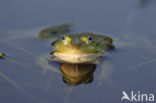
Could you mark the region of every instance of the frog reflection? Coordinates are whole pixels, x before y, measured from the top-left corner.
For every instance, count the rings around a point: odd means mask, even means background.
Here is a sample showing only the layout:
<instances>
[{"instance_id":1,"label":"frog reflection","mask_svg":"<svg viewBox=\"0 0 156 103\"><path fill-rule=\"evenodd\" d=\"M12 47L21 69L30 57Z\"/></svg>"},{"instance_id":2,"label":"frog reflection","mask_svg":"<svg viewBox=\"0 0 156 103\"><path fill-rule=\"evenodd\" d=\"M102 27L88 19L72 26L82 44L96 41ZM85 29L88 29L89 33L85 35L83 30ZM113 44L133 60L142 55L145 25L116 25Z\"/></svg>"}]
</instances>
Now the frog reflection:
<instances>
[{"instance_id":1,"label":"frog reflection","mask_svg":"<svg viewBox=\"0 0 156 103\"><path fill-rule=\"evenodd\" d=\"M60 68L61 71L63 76L63 80L67 85L71 86L75 86L83 83L86 84L91 83L93 80L93 74L96 68L96 65L94 64L62 64Z\"/></svg>"}]
</instances>

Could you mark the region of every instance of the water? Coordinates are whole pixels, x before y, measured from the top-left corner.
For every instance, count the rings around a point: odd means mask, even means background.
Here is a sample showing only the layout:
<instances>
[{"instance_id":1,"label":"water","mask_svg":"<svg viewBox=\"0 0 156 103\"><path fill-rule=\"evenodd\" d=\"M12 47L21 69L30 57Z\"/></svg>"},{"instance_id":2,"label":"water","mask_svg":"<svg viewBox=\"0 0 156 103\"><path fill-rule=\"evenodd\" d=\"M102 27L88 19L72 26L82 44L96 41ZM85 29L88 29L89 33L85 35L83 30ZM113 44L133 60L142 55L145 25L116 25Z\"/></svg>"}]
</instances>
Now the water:
<instances>
[{"instance_id":1,"label":"water","mask_svg":"<svg viewBox=\"0 0 156 103\"><path fill-rule=\"evenodd\" d=\"M103 103L107 102L112 103L120 103L122 95L122 91L126 91L128 93L132 91L146 93L156 93L156 85L155 81L156 75L155 76L156 71L155 67L156 61L156 54L155 56L156 48L155 43L156 23L156 5L155 7L156 2L153 0L101 0L97 1L85 0L74 1L70 0L63 1L59 0L26 0L28 1L20 0L11 1L7 0L0 0L0 14L1 12L0 21L0 52L3 52L7 54L6 58L0 60L0 103L11 103L9 102L18 103L88 103L86 102L94 103L96 102ZM68 23L69 22L73 22L77 24L73 32L80 32L85 31L94 32L102 34L106 34L114 38L117 49L108 53L103 64L96 65L95 71L90 74L91 76L90 83L85 84L83 83L72 87L63 82L63 75L60 70L60 64L52 61L50 65L44 65L45 68L37 64L37 60L43 55L49 54L51 50L50 41L44 41L37 38L39 31L45 27L52 25L64 23ZM48 70L44 69L48 67Z\"/></svg>"}]
</instances>

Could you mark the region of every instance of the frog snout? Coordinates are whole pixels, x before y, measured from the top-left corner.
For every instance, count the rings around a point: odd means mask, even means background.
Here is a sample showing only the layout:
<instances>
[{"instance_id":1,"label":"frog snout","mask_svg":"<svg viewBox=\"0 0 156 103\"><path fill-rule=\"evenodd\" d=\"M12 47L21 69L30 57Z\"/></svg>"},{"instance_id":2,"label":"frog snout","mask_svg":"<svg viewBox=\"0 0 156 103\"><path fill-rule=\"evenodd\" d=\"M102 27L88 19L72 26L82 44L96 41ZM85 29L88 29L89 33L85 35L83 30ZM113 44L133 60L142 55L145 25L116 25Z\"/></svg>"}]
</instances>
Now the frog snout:
<instances>
[{"instance_id":1,"label":"frog snout","mask_svg":"<svg viewBox=\"0 0 156 103\"><path fill-rule=\"evenodd\" d=\"M74 44L76 45L72 45L72 49L75 50L76 50L80 49L80 45L78 44Z\"/></svg>"}]
</instances>

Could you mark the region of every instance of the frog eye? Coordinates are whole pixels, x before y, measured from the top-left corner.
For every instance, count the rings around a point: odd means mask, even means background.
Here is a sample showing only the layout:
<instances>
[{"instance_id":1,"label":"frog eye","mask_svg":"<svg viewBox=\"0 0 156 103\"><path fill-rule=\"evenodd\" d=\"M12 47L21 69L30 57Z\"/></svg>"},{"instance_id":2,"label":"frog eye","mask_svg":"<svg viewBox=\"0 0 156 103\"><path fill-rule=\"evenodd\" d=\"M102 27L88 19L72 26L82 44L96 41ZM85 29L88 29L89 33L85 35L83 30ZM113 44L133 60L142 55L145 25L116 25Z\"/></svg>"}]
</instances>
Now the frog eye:
<instances>
[{"instance_id":1,"label":"frog eye","mask_svg":"<svg viewBox=\"0 0 156 103\"><path fill-rule=\"evenodd\" d=\"M81 39L83 42L84 43L87 45L91 44L93 39L92 38L91 36L82 36Z\"/></svg>"},{"instance_id":2,"label":"frog eye","mask_svg":"<svg viewBox=\"0 0 156 103\"><path fill-rule=\"evenodd\" d=\"M88 36L86 37L86 41L89 45L91 43L93 39L92 38L91 36Z\"/></svg>"},{"instance_id":3,"label":"frog eye","mask_svg":"<svg viewBox=\"0 0 156 103\"><path fill-rule=\"evenodd\" d=\"M62 40L65 40L65 36L64 37L63 35Z\"/></svg>"},{"instance_id":4,"label":"frog eye","mask_svg":"<svg viewBox=\"0 0 156 103\"><path fill-rule=\"evenodd\" d=\"M88 40L92 40L92 36L91 38L89 35Z\"/></svg>"},{"instance_id":5,"label":"frog eye","mask_svg":"<svg viewBox=\"0 0 156 103\"><path fill-rule=\"evenodd\" d=\"M63 42L66 44L70 43L71 41L71 37L67 35L66 35L62 37Z\"/></svg>"}]
</instances>

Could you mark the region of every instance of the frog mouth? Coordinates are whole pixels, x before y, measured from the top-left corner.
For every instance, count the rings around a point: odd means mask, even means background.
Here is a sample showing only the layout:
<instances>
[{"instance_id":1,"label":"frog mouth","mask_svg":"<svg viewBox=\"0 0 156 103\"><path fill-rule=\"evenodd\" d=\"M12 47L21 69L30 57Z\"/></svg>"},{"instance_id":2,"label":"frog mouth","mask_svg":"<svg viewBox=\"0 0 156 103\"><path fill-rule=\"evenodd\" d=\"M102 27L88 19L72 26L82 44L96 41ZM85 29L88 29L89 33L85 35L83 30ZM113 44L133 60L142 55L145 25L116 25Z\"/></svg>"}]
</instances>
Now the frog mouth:
<instances>
[{"instance_id":1,"label":"frog mouth","mask_svg":"<svg viewBox=\"0 0 156 103\"><path fill-rule=\"evenodd\" d=\"M78 58L82 57L93 56L102 55L102 53L98 52L93 52L95 53L91 52L93 53L83 53L79 54L71 53L67 53L55 52L54 55L59 56L57 55L70 57Z\"/></svg>"},{"instance_id":2,"label":"frog mouth","mask_svg":"<svg viewBox=\"0 0 156 103\"><path fill-rule=\"evenodd\" d=\"M76 54L66 53L58 52L54 52L53 55L57 60L69 63L85 63L94 61L98 58L102 56L103 56L103 54L99 52L94 53Z\"/></svg>"},{"instance_id":3,"label":"frog mouth","mask_svg":"<svg viewBox=\"0 0 156 103\"><path fill-rule=\"evenodd\" d=\"M70 49L72 50L65 50L57 51L53 51L55 52L63 54L77 55L83 55L94 54L98 54L103 52L98 51L100 50L94 49L80 50L74 50Z\"/></svg>"}]
</instances>

